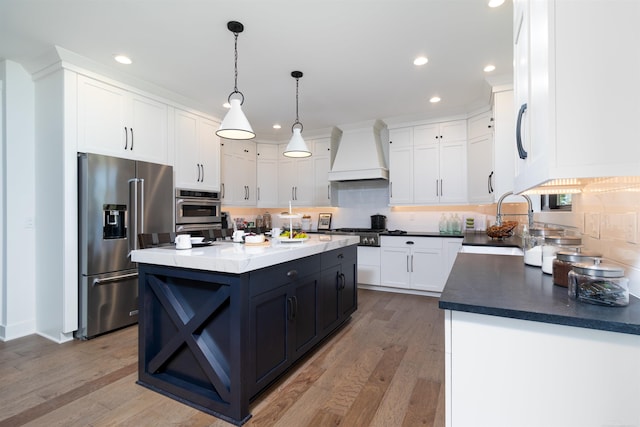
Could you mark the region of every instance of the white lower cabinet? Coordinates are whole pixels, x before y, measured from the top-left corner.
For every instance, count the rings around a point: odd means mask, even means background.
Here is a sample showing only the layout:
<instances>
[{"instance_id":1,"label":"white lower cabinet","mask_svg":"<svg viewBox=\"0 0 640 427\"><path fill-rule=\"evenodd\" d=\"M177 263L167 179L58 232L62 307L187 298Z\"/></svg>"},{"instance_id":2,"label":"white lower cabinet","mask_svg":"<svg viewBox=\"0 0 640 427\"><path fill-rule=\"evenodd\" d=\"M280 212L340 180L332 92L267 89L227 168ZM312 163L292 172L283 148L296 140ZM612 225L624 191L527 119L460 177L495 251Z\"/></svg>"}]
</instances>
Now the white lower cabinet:
<instances>
[{"instance_id":1,"label":"white lower cabinet","mask_svg":"<svg viewBox=\"0 0 640 427\"><path fill-rule=\"evenodd\" d=\"M380 277L380 269L381 251L380 247L376 247L358 246L357 251L357 262L358 284L373 285L380 285L381 282Z\"/></svg>"},{"instance_id":2,"label":"white lower cabinet","mask_svg":"<svg viewBox=\"0 0 640 427\"><path fill-rule=\"evenodd\" d=\"M455 238L400 236L381 236L380 271L381 286L424 291L438 292L442 291L454 260L463 239Z\"/></svg>"},{"instance_id":3,"label":"white lower cabinet","mask_svg":"<svg viewBox=\"0 0 640 427\"><path fill-rule=\"evenodd\" d=\"M445 415L447 427L474 426L480 427L545 426L580 427L613 426L638 426L640 418L638 399L640 388L640 335L627 334L457 311L445 310Z\"/></svg>"}]
</instances>

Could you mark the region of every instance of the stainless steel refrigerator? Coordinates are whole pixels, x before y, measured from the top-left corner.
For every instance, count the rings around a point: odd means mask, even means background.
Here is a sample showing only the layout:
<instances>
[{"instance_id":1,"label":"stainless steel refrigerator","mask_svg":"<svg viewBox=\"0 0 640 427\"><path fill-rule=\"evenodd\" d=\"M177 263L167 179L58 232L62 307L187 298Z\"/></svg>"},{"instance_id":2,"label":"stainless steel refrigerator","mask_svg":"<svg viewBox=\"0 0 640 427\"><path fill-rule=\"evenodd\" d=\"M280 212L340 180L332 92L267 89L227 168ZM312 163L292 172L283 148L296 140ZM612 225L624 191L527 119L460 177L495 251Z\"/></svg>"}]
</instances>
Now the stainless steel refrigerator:
<instances>
[{"instance_id":1,"label":"stainless steel refrigerator","mask_svg":"<svg viewBox=\"0 0 640 427\"><path fill-rule=\"evenodd\" d=\"M138 289L136 264L130 261L130 252L138 247L137 233L168 232L174 230L174 219L173 168L169 166L92 154L80 153L78 157L79 255L79 327L75 338L86 339L138 322Z\"/></svg>"}]
</instances>

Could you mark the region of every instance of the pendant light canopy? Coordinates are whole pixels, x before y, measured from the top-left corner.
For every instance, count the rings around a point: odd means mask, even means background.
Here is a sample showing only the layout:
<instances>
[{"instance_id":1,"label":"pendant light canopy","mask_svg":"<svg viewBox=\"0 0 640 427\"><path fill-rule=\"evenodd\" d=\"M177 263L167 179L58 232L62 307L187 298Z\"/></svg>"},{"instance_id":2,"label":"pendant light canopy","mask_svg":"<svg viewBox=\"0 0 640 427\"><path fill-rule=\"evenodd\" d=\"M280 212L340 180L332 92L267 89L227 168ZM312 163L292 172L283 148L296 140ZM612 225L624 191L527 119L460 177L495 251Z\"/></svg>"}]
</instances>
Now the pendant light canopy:
<instances>
[{"instance_id":1,"label":"pendant light canopy","mask_svg":"<svg viewBox=\"0 0 640 427\"><path fill-rule=\"evenodd\" d=\"M304 74L300 71L292 71L291 76L296 79L296 119L292 127L292 137L283 154L288 157L298 158L302 158L311 156L311 153L302 137L301 133L303 126L299 120L298 109L298 90L299 80Z\"/></svg>"},{"instance_id":2,"label":"pendant light canopy","mask_svg":"<svg viewBox=\"0 0 640 427\"><path fill-rule=\"evenodd\" d=\"M238 90L237 85L238 76L237 65L238 54L237 45L238 34L244 30L244 26L240 23L236 21L231 21L227 23L227 28L234 34L235 42L234 49L235 53L234 64L234 89L228 98L230 108L222 122L216 134L220 137L228 139L245 140L254 138L255 134L241 107L244 102L244 95Z\"/></svg>"}]
</instances>

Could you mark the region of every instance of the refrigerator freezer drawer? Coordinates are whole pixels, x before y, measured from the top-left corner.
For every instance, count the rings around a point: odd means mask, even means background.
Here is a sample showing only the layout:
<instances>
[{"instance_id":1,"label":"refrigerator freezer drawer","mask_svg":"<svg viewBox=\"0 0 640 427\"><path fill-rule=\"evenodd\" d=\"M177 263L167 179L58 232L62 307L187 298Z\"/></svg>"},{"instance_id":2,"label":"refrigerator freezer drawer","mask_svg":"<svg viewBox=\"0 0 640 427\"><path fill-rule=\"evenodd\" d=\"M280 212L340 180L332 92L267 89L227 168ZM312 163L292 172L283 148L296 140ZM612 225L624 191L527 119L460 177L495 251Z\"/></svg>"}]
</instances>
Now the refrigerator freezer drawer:
<instances>
[{"instance_id":1,"label":"refrigerator freezer drawer","mask_svg":"<svg viewBox=\"0 0 640 427\"><path fill-rule=\"evenodd\" d=\"M135 269L111 274L88 276L81 276L80 297L79 329L76 334L76 338L87 339L120 328L137 323L138 319L138 275Z\"/></svg>"}]
</instances>

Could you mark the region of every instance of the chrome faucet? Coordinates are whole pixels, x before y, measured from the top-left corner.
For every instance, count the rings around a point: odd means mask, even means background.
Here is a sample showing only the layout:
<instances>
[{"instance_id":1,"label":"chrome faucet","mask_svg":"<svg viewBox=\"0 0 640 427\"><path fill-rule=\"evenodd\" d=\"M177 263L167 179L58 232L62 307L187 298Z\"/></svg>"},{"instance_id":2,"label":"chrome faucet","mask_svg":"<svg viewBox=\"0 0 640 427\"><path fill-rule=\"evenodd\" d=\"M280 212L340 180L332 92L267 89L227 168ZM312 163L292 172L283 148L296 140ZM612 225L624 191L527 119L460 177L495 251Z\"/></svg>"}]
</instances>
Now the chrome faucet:
<instances>
[{"instance_id":1,"label":"chrome faucet","mask_svg":"<svg viewBox=\"0 0 640 427\"><path fill-rule=\"evenodd\" d=\"M513 195L513 192L509 191L511 192L504 193L499 199L497 203L497 210L496 221L497 225L501 225L502 221L502 204L504 199L510 195ZM526 199L528 207L527 208L528 222L528 226L530 230L533 226L533 214L532 201L528 195L521 194L521 196Z\"/></svg>"}]
</instances>

